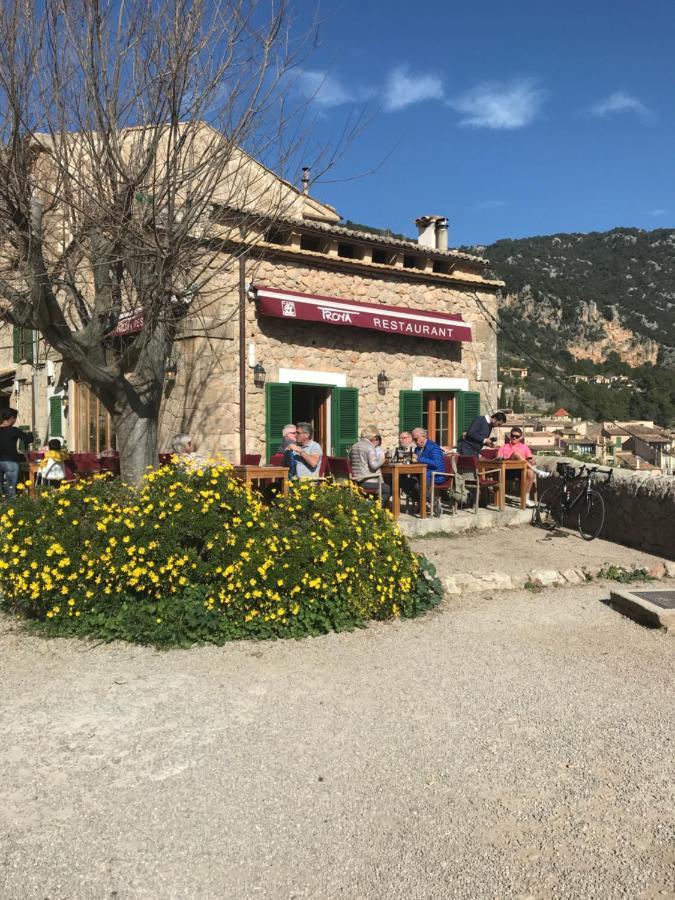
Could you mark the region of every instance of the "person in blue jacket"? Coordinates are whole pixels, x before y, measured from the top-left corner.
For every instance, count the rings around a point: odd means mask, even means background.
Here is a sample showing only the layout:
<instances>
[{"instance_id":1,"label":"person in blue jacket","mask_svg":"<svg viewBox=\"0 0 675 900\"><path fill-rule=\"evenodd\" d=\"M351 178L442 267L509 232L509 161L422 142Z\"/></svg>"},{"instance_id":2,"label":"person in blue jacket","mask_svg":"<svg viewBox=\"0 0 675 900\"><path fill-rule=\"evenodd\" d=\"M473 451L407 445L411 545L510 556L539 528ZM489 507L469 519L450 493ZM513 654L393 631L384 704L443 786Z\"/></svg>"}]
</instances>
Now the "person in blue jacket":
<instances>
[{"instance_id":1,"label":"person in blue jacket","mask_svg":"<svg viewBox=\"0 0 675 900\"><path fill-rule=\"evenodd\" d=\"M493 443L490 434L493 428L506 422L506 417L504 413L498 411L491 415L484 415L474 418L467 431L459 442L457 448L459 455L479 457L484 446L492 447Z\"/></svg>"},{"instance_id":2,"label":"person in blue jacket","mask_svg":"<svg viewBox=\"0 0 675 900\"><path fill-rule=\"evenodd\" d=\"M428 434L425 428L415 428L412 432L413 440L417 447L417 462L427 465L427 484L430 485L432 476L436 479L436 483L446 480L443 450L438 444L428 438ZM402 476L400 482L403 490L413 502L418 503L420 499L419 478L415 476Z\"/></svg>"}]
</instances>

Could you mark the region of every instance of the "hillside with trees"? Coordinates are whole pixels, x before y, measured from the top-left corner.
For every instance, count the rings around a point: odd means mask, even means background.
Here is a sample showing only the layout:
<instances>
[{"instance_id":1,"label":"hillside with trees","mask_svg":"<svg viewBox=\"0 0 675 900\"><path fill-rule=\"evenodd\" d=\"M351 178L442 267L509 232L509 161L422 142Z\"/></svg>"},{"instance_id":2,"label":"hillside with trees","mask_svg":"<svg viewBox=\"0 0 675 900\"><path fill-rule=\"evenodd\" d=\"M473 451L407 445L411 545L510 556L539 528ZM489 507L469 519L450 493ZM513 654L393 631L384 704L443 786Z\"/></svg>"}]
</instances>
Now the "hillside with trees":
<instances>
[{"instance_id":1,"label":"hillside with trees","mask_svg":"<svg viewBox=\"0 0 675 900\"><path fill-rule=\"evenodd\" d=\"M502 240L482 248L466 248L480 252L490 261L493 274L507 283L501 303L500 365L525 365L531 370L526 383L520 385L522 392L593 418L650 418L664 425L675 425L675 229L645 231L635 228L619 228L603 233L550 235L514 240ZM630 380L610 386L584 383L570 384L569 376L601 374L624 375Z\"/></svg>"}]
</instances>

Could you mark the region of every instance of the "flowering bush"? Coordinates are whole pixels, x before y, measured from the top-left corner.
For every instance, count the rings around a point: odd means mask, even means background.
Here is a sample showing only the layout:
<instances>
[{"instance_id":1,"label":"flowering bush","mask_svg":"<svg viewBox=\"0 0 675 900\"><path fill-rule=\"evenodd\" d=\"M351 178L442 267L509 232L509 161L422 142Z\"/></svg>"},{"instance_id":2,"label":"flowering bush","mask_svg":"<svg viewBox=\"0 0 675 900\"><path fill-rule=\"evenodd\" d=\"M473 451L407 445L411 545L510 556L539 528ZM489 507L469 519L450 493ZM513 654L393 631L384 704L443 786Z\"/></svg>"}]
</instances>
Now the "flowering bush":
<instances>
[{"instance_id":1,"label":"flowering bush","mask_svg":"<svg viewBox=\"0 0 675 900\"><path fill-rule=\"evenodd\" d=\"M440 600L440 586L430 566L412 553L389 515L346 486L299 484L267 506L232 475L229 465L198 468L165 466L149 472L137 491L103 475L41 494L37 501L22 495L0 515L0 591L4 608L42 623L50 633L79 633L167 646L202 641L223 642L232 638L299 636L355 627L370 619L418 615Z\"/></svg>"}]
</instances>

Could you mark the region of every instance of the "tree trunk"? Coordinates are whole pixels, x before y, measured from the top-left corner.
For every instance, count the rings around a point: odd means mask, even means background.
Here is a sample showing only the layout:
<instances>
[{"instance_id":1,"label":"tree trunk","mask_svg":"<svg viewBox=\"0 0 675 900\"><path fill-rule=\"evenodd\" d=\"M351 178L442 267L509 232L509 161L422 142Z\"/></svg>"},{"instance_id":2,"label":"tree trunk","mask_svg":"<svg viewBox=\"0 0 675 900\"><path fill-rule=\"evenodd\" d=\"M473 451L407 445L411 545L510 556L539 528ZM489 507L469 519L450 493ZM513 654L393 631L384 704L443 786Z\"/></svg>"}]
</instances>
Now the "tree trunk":
<instances>
[{"instance_id":1,"label":"tree trunk","mask_svg":"<svg viewBox=\"0 0 675 900\"><path fill-rule=\"evenodd\" d=\"M158 466L158 416L154 409L146 415L140 414L130 406L113 419L120 458L121 474L122 480L128 484L137 485L141 482L148 466Z\"/></svg>"}]
</instances>

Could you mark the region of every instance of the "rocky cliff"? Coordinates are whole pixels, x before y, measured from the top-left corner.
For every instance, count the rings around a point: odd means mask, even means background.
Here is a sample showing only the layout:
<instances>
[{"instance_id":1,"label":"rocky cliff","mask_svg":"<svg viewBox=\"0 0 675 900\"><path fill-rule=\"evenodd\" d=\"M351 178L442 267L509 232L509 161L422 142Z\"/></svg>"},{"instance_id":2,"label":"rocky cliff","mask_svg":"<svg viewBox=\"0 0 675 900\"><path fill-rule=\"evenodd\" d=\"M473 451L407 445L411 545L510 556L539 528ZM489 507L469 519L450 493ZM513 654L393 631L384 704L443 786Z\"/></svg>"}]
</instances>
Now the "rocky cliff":
<instances>
[{"instance_id":1,"label":"rocky cliff","mask_svg":"<svg viewBox=\"0 0 675 900\"><path fill-rule=\"evenodd\" d=\"M489 260L494 273L506 282L506 291L502 301L501 314L505 329L529 345L534 344L554 358L558 355L600 363L613 351L628 365L635 367L648 363L675 365L675 230L661 229L649 232L638 229L616 229L606 233L564 234L515 240L503 240L480 249ZM517 348L507 339L502 342L507 352L517 356Z\"/></svg>"}]
</instances>

